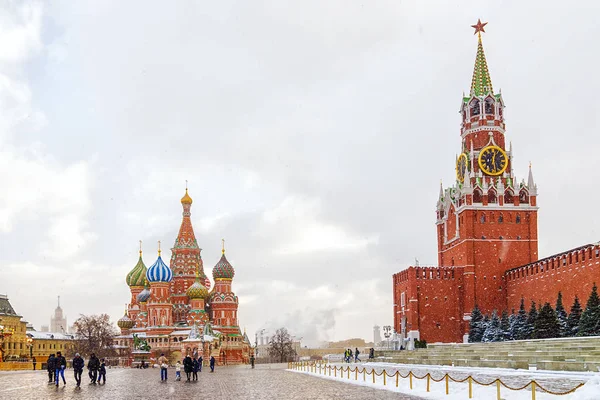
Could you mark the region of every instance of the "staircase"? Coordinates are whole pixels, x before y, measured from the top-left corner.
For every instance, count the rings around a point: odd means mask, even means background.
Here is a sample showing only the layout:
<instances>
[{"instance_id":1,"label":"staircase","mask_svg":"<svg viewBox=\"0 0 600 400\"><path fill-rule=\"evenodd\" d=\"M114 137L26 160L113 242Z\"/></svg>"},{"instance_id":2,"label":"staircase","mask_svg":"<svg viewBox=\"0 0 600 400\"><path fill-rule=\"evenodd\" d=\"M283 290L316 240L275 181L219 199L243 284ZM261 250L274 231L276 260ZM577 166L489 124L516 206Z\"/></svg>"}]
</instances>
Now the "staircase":
<instances>
[{"instance_id":1,"label":"staircase","mask_svg":"<svg viewBox=\"0 0 600 400\"><path fill-rule=\"evenodd\" d=\"M581 338L547 339L485 343L455 344L430 344L427 349L418 349L411 351L382 351L376 352L376 361L382 361L380 357L384 357L383 361L408 364L445 365L476 367L487 367L525 369L532 367L545 370L578 371L600 371L600 337L584 337Z\"/></svg>"}]
</instances>

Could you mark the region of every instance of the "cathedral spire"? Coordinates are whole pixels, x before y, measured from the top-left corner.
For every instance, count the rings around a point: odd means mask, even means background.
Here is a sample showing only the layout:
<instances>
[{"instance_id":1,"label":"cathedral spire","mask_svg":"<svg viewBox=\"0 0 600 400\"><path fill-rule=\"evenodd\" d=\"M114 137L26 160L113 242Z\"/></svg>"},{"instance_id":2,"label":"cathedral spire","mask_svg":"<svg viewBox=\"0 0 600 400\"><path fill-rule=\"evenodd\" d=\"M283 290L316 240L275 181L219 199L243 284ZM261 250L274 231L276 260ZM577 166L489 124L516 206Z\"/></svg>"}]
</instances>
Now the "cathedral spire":
<instances>
[{"instance_id":1,"label":"cathedral spire","mask_svg":"<svg viewBox=\"0 0 600 400\"><path fill-rule=\"evenodd\" d=\"M471 26L475 28L475 32L478 36L478 45L474 69L473 74L470 95L481 96L489 93L493 93L493 88L482 43L481 32L485 32L483 27L488 23L482 23L479 19L477 24Z\"/></svg>"},{"instance_id":2,"label":"cathedral spire","mask_svg":"<svg viewBox=\"0 0 600 400\"><path fill-rule=\"evenodd\" d=\"M529 167L528 182L527 184L530 196L531 195L537 195L537 187L535 184L533 176L531 163L530 161Z\"/></svg>"}]
</instances>

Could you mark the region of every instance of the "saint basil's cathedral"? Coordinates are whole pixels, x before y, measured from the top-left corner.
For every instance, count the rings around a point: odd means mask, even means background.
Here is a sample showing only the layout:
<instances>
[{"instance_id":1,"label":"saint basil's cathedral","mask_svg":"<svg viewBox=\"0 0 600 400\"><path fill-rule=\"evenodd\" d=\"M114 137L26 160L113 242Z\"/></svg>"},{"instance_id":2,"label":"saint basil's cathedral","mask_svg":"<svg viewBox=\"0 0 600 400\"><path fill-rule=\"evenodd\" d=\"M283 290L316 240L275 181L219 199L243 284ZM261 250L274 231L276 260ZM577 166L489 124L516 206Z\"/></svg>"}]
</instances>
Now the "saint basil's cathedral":
<instances>
[{"instance_id":1,"label":"saint basil's cathedral","mask_svg":"<svg viewBox=\"0 0 600 400\"><path fill-rule=\"evenodd\" d=\"M191 212L192 200L187 189L181 201L183 209L183 217L177 238L171 251L169 266L163 261L159 243L158 258L148 269L143 262L141 246L137 263L125 278L131 292L131 298L124 316L117 322L122 334L115 339L116 348L130 349L135 358L144 352L137 345L143 340L149 347L149 355L156 359L162 352L169 356L173 362L188 355L203 356L205 361L212 355L222 364L248 363L251 349L247 334L241 332L238 322L238 298L232 290L232 282L236 272L225 256L224 240L221 258L212 269L215 285L211 288L211 283L204 271L201 249L198 245L191 222Z\"/></svg>"},{"instance_id":2,"label":"saint basil's cathedral","mask_svg":"<svg viewBox=\"0 0 600 400\"><path fill-rule=\"evenodd\" d=\"M519 181L513 169L513 144L507 146L504 109L505 103L501 93L494 92L481 37L485 24L480 21L474 26L478 42L470 94L461 98L460 152L455 164L456 180L448 189L441 186L436 209L436 222L438 249L438 267L413 266L393 275L394 315L394 328L403 340L412 343L413 338L430 342L467 342L471 312L477 304L482 313L518 310L522 298L528 308L533 300L538 304L554 303L560 290L566 307L573 303L576 295L580 300L586 298L595 282L600 282L600 243L589 244L538 260L538 191L530 165L527 178Z\"/></svg>"}]
</instances>

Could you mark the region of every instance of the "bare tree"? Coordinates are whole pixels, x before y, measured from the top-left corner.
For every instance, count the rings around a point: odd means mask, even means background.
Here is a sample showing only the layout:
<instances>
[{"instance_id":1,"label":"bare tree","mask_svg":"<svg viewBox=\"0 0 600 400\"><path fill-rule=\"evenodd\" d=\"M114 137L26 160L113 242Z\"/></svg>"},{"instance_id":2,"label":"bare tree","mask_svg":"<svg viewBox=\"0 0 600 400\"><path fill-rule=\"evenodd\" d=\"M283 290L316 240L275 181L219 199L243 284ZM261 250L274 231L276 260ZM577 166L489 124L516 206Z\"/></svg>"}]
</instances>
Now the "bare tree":
<instances>
[{"instance_id":1,"label":"bare tree","mask_svg":"<svg viewBox=\"0 0 600 400\"><path fill-rule=\"evenodd\" d=\"M270 338L269 345L269 355L277 361L282 362L293 361L296 356L296 352L293 346L293 341L291 336L286 328L282 327L276 331L274 335Z\"/></svg>"},{"instance_id":2,"label":"bare tree","mask_svg":"<svg viewBox=\"0 0 600 400\"><path fill-rule=\"evenodd\" d=\"M73 324L75 331L75 343L72 353L78 352L83 356L88 356L92 353L96 353L97 357L105 357L116 356L117 354L113 346L113 338L117 335L117 331L111 323L108 314L103 314L99 315L90 315L92 316L81 315Z\"/></svg>"}]
</instances>

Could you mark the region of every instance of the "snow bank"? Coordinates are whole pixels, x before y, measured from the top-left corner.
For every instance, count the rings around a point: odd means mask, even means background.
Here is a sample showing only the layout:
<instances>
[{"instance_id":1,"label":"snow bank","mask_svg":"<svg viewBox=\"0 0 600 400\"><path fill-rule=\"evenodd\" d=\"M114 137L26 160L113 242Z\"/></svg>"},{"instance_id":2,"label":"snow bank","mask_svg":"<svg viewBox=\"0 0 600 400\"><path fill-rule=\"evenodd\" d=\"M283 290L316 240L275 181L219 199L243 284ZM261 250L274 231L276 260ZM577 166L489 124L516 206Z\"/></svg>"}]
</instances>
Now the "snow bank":
<instances>
[{"instance_id":1,"label":"snow bank","mask_svg":"<svg viewBox=\"0 0 600 400\"><path fill-rule=\"evenodd\" d=\"M350 375L346 370L342 375L338 369L336 377L333 372L325 374L325 368L321 369L317 366L316 372L311 372L295 370L288 370L292 372L302 373L325 379L340 381L346 383L407 394L431 400L469 400L469 387L467 382L461 383L450 381L449 386L449 395L445 394L445 381L439 382L430 381L430 391L427 392L427 379L420 380L413 377L413 389L410 388L410 382L408 378L398 378L398 387L396 387L396 376L388 377L384 386L383 376L376 376L374 384L371 372L374 368L367 364L352 364ZM563 396L558 396L545 393L540 390L536 390L536 400L600 400L600 375L586 374L587 383L572 394ZM505 400L530 400L532 396L531 386L519 391L514 391L501 386L501 397ZM472 384L473 399L496 399L497 391L496 385L484 386ZM367 374L352 372L352 370L357 367L361 370L366 367ZM390 375L395 374L395 370L386 365L386 370ZM496 376L504 381L502 372ZM427 374L422 372L416 373L421 376ZM564 373L563 378L572 374ZM346 368L349 364L339 365ZM578 383L573 383L573 388ZM561 374L555 372L555 376ZM494 380L489 378L488 382ZM515 374L514 370L510 372Z\"/></svg>"}]
</instances>

